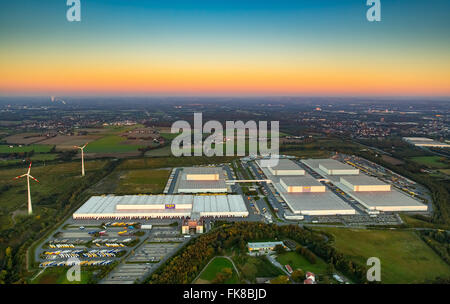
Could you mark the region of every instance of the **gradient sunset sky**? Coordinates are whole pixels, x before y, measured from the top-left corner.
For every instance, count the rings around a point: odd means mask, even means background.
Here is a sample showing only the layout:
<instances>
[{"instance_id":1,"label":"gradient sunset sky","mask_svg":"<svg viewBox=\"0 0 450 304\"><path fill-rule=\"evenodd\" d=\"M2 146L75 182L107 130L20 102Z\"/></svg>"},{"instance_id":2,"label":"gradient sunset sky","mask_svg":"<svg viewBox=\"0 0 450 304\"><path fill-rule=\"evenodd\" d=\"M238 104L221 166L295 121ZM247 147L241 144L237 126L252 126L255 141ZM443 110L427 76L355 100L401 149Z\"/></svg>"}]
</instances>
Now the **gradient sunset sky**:
<instances>
[{"instance_id":1,"label":"gradient sunset sky","mask_svg":"<svg viewBox=\"0 0 450 304\"><path fill-rule=\"evenodd\" d=\"M82 0L82 21L69 23L66 19L66 0L19 1L0 1L0 96L55 95L190 95L222 95L377 96L450 96L450 0L381 0L382 22L367 22L365 0L277 0L269 1L225 0L163 0L159 1L129 0Z\"/></svg>"}]
</instances>

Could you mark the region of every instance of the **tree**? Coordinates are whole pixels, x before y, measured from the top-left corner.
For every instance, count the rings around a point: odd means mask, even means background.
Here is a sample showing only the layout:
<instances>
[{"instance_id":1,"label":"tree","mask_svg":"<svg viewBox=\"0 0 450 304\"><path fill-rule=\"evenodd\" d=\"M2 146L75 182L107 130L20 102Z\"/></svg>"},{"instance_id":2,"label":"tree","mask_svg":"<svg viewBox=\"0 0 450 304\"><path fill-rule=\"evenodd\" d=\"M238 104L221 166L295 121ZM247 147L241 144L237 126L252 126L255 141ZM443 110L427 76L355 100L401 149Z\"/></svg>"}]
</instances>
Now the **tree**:
<instances>
[{"instance_id":1,"label":"tree","mask_svg":"<svg viewBox=\"0 0 450 304\"><path fill-rule=\"evenodd\" d=\"M286 249L281 245L279 244L274 247L274 251L278 254L281 254L286 252Z\"/></svg>"},{"instance_id":2,"label":"tree","mask_svg":"<svg viewBox=\"0 0 450 304\"><path fill-rule=\"evenodd\" d=\"M326 272L328 275L333 275L335 272L335 268L333 264L331 263L330 263L327 265Z\"/></svg>"},{"instance_id":3,"label":"tree","mask_svg":"<svg viewBox=\"0 0 450 304\"><path fill-rule=\"evenodd\" d=\"M302 269L298 269L294 271L293 271L291 275L292 280L296 282L302 282L305 278L305 274L303 270Z\"/></svg>"},{"instance_id":4,"label":"tree","mask_svg":"<svg viewBox=\"0 0 450 304\"><path fill-rule=\"evenodd\" d=\"M270 281L272 285L273 284L287 284L289 281L289 277L286 275L281 275L275 278Z\"/></svg>"}]
</instances>

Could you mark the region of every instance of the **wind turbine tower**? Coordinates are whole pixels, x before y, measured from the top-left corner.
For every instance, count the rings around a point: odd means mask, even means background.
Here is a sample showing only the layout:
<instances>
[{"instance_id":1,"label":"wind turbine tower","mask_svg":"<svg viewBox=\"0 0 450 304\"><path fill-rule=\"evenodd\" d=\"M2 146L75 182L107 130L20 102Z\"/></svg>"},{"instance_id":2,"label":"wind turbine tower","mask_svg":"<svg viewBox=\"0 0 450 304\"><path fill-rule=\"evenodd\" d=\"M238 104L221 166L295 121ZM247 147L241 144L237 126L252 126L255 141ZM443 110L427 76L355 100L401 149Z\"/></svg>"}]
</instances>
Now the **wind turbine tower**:
<instances>
[{"instance_id":1,"label":"wind turbine tower","mask_svg":"<svg viewBox=\"0 0 450 304\"><path fill-rule=\"evenodd\" d=\"M27 177L27 181L28 199L28 214L31 215L32 213L31 195L30 190L30 178L36 181L36 182L40 182L37 179L30 175L31 168L31 164L32 164L30 161L29 167L27 173L24 174L20 176L15 177L14 179L19 179L25 177Z\"/></svg>"},{"instance_id":2,"label":"wind turbine tower","mask_svg":"<svg viewBox=\"0 0 450 304\"><path fill-rule=\"evenodd\" d=\"M87 143L83 146L75 146L73 147L77 148L81 150L81 154L82 170L82 174L83 178L85 176L84 159L84 149L87 145L89 143Z\"/></svg>"}]
</instances>

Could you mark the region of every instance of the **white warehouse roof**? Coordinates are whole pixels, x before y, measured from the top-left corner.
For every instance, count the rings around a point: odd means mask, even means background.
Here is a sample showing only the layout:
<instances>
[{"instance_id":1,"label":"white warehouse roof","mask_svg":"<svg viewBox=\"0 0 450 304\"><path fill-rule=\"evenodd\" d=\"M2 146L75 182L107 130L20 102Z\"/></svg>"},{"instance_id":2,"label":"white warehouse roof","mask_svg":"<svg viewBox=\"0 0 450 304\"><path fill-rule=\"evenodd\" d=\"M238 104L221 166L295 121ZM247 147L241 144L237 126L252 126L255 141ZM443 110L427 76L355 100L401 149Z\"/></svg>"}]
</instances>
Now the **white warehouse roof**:
<instances>
[{"instance_id":1,"label":"white warehouse roof","mask_svg":"<svg viewBox=\"0 0 450 304\"><path fill-rule=\"evenodd\" d=\"M309 175L304 175L306 176L291 176L285 177L287 176L280 177L280 181L282 181L285 185L290 186L323 186L321 183Z\"/></svg>"},{"instance_id":2,"label":"white warehouse roof","mask_svg":"<svg viewBox=\"0 0 450 304\"><path fill-rule=\"evenodd\" d=\"M128 195L126 196L93 196L87 201L73 214L73 218L77 218L114 217L155 217L159 216L174 217L189 216L193 213L200 213L200 216L248 216L248 211L241 195Z\"/></svg>"}]
</instances>

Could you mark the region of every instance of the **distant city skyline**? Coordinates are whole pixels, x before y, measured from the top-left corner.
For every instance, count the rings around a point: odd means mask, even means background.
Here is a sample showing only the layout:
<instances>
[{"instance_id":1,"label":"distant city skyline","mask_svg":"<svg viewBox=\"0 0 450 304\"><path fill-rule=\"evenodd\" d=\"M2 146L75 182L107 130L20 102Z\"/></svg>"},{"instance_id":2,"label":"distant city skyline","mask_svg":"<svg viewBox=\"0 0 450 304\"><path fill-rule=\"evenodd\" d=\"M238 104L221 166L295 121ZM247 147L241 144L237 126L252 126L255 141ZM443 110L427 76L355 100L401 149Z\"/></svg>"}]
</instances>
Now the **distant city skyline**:
<instances>
[{"instance_id":1,"label":"distant city skyline","mask_svg":"<svg viewBox=\"0 0 450 304\"><path fill-rule=\"evenodd\" d=\"M5 1L0 4L0 96L93 96L98 95L149 96L450 96L450 2L442 0L430 1L409 0L382 1L382 22L367 22L365 1L350 0L258 1L237 0L219 1L197 0L140 1L134 0L82 0L82 21L69 23L66 19L66 0L40 1Z\"/></svg>"}]
</instances>

